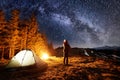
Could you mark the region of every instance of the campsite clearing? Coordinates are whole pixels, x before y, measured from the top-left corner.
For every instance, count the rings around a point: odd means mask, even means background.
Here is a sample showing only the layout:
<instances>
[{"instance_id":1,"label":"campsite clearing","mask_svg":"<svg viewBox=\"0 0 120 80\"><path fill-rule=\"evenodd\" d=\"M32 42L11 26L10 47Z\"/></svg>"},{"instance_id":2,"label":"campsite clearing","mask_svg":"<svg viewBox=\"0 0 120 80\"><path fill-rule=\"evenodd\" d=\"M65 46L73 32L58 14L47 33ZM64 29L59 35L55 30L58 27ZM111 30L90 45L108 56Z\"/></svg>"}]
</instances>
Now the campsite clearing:
<instances>
[{"instance_id":1,"label":"campsite clearing","mask_svg":"<svg viewBox=\"0 0 120 80\"><path fill-rule=\"evenodd\" d=\"M39 69L35 69L34 67L34 69L24 70L13 71L7 72L2 72L2 75L0 72L0 78L1 80L5 80L6 76L8 80L84 80L82 79L87 80L99 80L97 79L104 80L120 80L120 75L119 77L120 71L120 65L115 62L114 62L110 60L103 60L98 58L88 57L70 57L69 60L69 65L63 65L63 57L51 57L47 60L44 61L48 64L48 67L45 69L40 70L40 67Z\"/></svg>"}]
</instances>

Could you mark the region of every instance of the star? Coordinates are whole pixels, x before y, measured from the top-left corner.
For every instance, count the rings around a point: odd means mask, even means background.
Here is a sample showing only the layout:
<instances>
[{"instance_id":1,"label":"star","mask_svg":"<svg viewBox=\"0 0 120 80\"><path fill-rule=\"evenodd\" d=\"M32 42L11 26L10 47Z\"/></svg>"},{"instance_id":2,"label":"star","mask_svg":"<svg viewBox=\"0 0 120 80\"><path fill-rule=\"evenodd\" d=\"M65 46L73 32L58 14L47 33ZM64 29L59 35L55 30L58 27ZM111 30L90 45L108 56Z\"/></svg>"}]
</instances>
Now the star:
<instances>
[{"instance_id":1,"label":"star","mask_svg":"<svg viewBox=\"0 0 120 80\"><path fill-rule=\"evenodd\" d=\"M119 46L120 44L120 22L119 24L120 18L120 1L118 0L108 0L110 1L102 0L51 0L34 0L36 1L30 0L23 0L25 1L17 0L9 0L11 1L5 0L1 0L0 3L0 9L3 9L6 13L7 18L9 18L10 14L10 10L18 8L21 12L20 16L23 20L23 18L29 18L32 12L35 12L38 22L40 31L46 34L46 38L47 37L49 42L52 41L55 46L61 46L64 39L68 39L68 40L72 46L83 47L95 47L107 45L114 46Z\"/></svg>"}]
</instances>

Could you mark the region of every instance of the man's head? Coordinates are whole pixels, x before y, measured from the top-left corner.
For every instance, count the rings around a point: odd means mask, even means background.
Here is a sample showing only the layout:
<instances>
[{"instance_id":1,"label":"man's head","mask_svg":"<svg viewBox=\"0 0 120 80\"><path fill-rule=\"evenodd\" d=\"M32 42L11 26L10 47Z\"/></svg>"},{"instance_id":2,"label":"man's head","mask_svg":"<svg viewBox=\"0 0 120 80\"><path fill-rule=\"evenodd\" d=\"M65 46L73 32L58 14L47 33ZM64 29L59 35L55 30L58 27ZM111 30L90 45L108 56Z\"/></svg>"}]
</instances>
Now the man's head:
<instances>
[{"instance_id":1,"label":"man's head","mask_svg":"<svg viewBox=\"0 0 120 80\"><path fill-rule=\"evenodd\" d=\"M67 40L65 38L63 42L66 43L67 43Z\"/></svg>"}]
</instances>

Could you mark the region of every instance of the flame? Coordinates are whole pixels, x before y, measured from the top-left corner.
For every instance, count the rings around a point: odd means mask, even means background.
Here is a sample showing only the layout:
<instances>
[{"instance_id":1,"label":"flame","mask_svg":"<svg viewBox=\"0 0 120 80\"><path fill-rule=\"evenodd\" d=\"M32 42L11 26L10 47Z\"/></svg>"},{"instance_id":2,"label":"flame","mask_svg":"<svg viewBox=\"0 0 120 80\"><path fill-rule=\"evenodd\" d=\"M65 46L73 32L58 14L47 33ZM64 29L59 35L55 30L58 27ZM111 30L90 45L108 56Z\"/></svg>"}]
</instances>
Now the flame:
<instances>
[{"instance_id":1,"label":"flame","mask_svg":"<svg viewBox=\"0 0 120 80\"><path fill-rule=\"evenodd\" d=\"M50 57L49 56L47 53L43 53L41 57L41 59L46 60Z\"/></svg>"}]
</instances>

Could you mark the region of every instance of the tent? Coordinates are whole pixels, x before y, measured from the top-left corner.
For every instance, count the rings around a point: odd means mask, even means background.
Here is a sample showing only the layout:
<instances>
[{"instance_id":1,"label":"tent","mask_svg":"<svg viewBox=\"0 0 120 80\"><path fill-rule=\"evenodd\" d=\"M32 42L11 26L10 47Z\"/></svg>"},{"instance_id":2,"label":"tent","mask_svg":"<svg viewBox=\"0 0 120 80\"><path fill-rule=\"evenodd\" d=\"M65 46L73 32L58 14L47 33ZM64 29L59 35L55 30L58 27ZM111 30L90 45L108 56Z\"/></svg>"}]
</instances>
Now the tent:
<instances>
[{"instance_id":1,"label":"tent","mask_svg":"<svg viewBox=\"0 0 120 80\"><path fill-rule=\"evenodd\" d=\"M23 67L32 66L34 65L38 67L44 66L43 67L47 64L45 62L41 60L38 56L35 55L33 51L29 50L23 50L19 52L10 60L11 61L7 64L6 68L14 68Z\"/></svg>"},{"instance_id":2,"label":"tent","mask_svg":"<svg viewBox=\"0 0 120 80\"><path fill-rule=\"evenodd\" d=\"M89 55L86 50L84 50L84 54L87 56L89 56Z\"/></svg>"}]
</instances>

